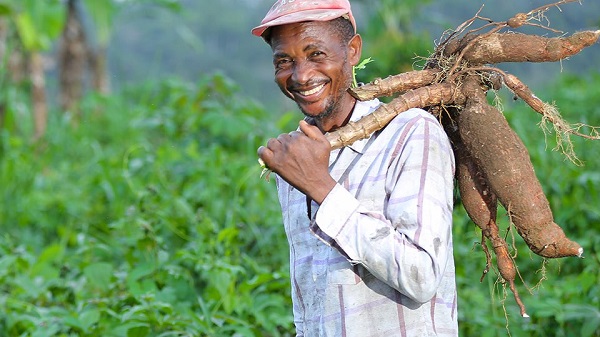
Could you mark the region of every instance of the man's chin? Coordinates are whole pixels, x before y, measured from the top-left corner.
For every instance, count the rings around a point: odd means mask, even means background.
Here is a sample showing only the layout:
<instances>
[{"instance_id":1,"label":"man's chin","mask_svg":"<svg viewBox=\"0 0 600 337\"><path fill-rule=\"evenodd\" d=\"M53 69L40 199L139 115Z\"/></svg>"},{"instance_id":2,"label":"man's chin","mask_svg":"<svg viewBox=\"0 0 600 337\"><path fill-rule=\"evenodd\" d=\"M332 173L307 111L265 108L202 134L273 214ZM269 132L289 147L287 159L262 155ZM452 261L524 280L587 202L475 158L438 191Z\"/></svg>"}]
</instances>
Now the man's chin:
<instances>
[{"instance_id":1,"label":"man's chin","mask_svg":"<svg viewBox=\"0 0 600 337\"><path fill-rule=\"evenodd\" d=\"M317 107L316 104L306 105L304 105L298 104L298 106L301 111L305 116L314 118L315 119L321 119L331 114L331 112L325 107Z\"/></svg>"},{"instance_id":2,"label":"man's chin","mask_svg":"<svg viewBox=\"0 0 600 337\"><path fill-rule=\"evenodd\" d=\"M307 117L314 118L312 119L318 120L323 118L327 116L328 115L324 112L323 111L319 112L313 112L307 111L301 108L301 112Z\"/></svg>"}]
</instances>

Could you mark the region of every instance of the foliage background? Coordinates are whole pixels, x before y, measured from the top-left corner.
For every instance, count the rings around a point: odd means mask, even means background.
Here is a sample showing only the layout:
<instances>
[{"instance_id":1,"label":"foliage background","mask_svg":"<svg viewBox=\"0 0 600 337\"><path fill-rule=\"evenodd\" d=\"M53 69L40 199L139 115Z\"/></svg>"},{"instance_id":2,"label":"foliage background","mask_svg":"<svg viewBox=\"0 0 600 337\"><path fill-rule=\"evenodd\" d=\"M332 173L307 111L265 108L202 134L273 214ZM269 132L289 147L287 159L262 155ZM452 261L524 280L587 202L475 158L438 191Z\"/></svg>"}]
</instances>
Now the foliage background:
<instances>
[{"instance_id":1,"label":"foliage background","mask_svg":"<svg viewBox=\"0 0 600 337\"><path fill-rule=\"evenodd\" d=\"M44 140L31 142L32 120L27 86L3 82L0 91L7 110L0 134L0 308L0 336L288 336L292 334L287 242L282 230L274 184L260 180L255 149L276 134L295 127L299 114L274 90L268 47L246 35L261 17L271 1L219 1L210 6L182 1L180 10L168 10L133 0L115 16L110 50L111 78L116 90L108 96L90 92L81 101L83 116L78 126L73 126L69 115L54 106ZM486 261L478 244L481 235L456 201L454 227L461 336L600 336L600 192L600 162L597 143L574 138L575 150L585 165L576 166L555 151L553 134L545 136L537 125L541 119L521 102L513 102L510 93L501 91L505 114L528 147L538 175L554 211L556 222L585 248L585 259L572 258L546 261L529 252L517 235L514 240L516 259L523 282L517 282L531 319L521 319L513 299L492 271L480 284L479 280ZM363 55L376 59L362 75L365 80L412 68L414 55L426 55L441 32L467 19L479 8L468 1L385 1L353 3L367 44ZM597 69L598 45L561 64L506 66L532 86L540 98L557 103L567 121L600 125L600 74ZM598 19L584 14L599 6L594 1L562 8L567 19L579 15L579 20L552 18L553 27L599 26ZM494 6L488 11L500 20L539 3L512 1L510 6ZM50 90L58 90L52 79L57 69L48 68Z\"/></svg>"}]
</instances>

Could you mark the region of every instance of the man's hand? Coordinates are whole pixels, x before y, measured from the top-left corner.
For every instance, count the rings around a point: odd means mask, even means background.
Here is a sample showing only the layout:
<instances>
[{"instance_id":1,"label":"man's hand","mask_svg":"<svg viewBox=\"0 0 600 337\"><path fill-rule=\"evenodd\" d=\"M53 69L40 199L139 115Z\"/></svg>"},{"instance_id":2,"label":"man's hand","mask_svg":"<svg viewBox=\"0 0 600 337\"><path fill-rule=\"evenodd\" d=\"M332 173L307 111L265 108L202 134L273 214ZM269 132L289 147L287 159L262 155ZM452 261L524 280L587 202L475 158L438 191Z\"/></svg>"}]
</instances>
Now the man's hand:
<instances>
[{"instance_id":1,"label":"man's hand","mask_svg":"<svg viewBox=\"0 0 600 337\"><path fill-rule=\"evenodd\" d=\"M318 127L310 125L303 120L299 123L301 131L293 131L279 136L268 141L266 147L262 146L258 149L258 155L269 169L276 173L293 186L315 201L320 204L335 185L335 181L330 175L328 169L331 148L329 143Z\"/></svg>"}]
</instances>

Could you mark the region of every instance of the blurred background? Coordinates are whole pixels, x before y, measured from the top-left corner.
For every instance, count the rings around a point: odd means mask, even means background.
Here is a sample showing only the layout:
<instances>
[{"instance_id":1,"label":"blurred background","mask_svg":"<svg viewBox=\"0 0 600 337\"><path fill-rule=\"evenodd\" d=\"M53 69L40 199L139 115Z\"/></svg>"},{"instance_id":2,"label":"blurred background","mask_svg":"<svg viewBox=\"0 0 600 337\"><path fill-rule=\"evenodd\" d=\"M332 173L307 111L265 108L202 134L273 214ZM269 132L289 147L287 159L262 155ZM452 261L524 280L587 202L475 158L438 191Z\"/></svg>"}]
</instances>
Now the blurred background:
<instances>
[{"instance_id":1,"label":"blurred background","mask_svg":"<svg viewBox=\"0 0 600 337\"><path fill-rule=\"evenodd\" d=\"M295 128L301 116L293 102L283 96L274 83L270 47L250 33L272 5L272 0L0 0L0 308L0 336L292 336L293 330L289 292L288 250L274 184L261 178L255 150L269 138ZM493 269L480 283L486 260L480 245L481 233L466 215L458 198L455 206L454 233L461 336L600 336L600 176L599 141L572 138L579 163L570 161L556 149L556 135L538 127L542 118L504 88L497 93L508 121L526 144L539 179L554 211L555 221L585 249L584 259L571 258L546 260L532 253L510 226L504 209L498 212L503 231L521 273L517 285L531 318L523 320L508 288ZM546 5L547 1L398 0L350 0L364 43L363 56L375 60L357 74L360 82L420 68L446 33L478 13L491 21L505 21L513 15ZM518 76L542 99L556 104L566 121L600 126L600 44L596 44L561 62L504 64L499 67ZM553 28L524 27L518 31L552 37L600 27L600 2L587 0L550 7L535 23ZM473 27L487 23L481 19Z\"/></svg>"}]
</instances>

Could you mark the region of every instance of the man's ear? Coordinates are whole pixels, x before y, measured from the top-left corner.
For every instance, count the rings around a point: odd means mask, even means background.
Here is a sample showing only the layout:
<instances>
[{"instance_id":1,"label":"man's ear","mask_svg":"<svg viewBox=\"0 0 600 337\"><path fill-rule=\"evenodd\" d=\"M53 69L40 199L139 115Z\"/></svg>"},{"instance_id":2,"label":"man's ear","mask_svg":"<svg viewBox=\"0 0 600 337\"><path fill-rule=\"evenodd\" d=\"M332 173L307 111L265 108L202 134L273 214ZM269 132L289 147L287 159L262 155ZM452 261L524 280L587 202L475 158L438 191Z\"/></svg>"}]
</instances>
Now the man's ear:
<instances>
[{"instance_id":1,"label":"man's ear","mask_svg":"<svg viewBox=\"0 0 600 337\"><path fill-rule=\"evenodd\" d=\"M355 34L353 38L349 41L348 46L348 59L349 63L353 66L355 66L359 63L362 51L362 39L360 35L359 34Z\"/></svg>"}]
</instances>

